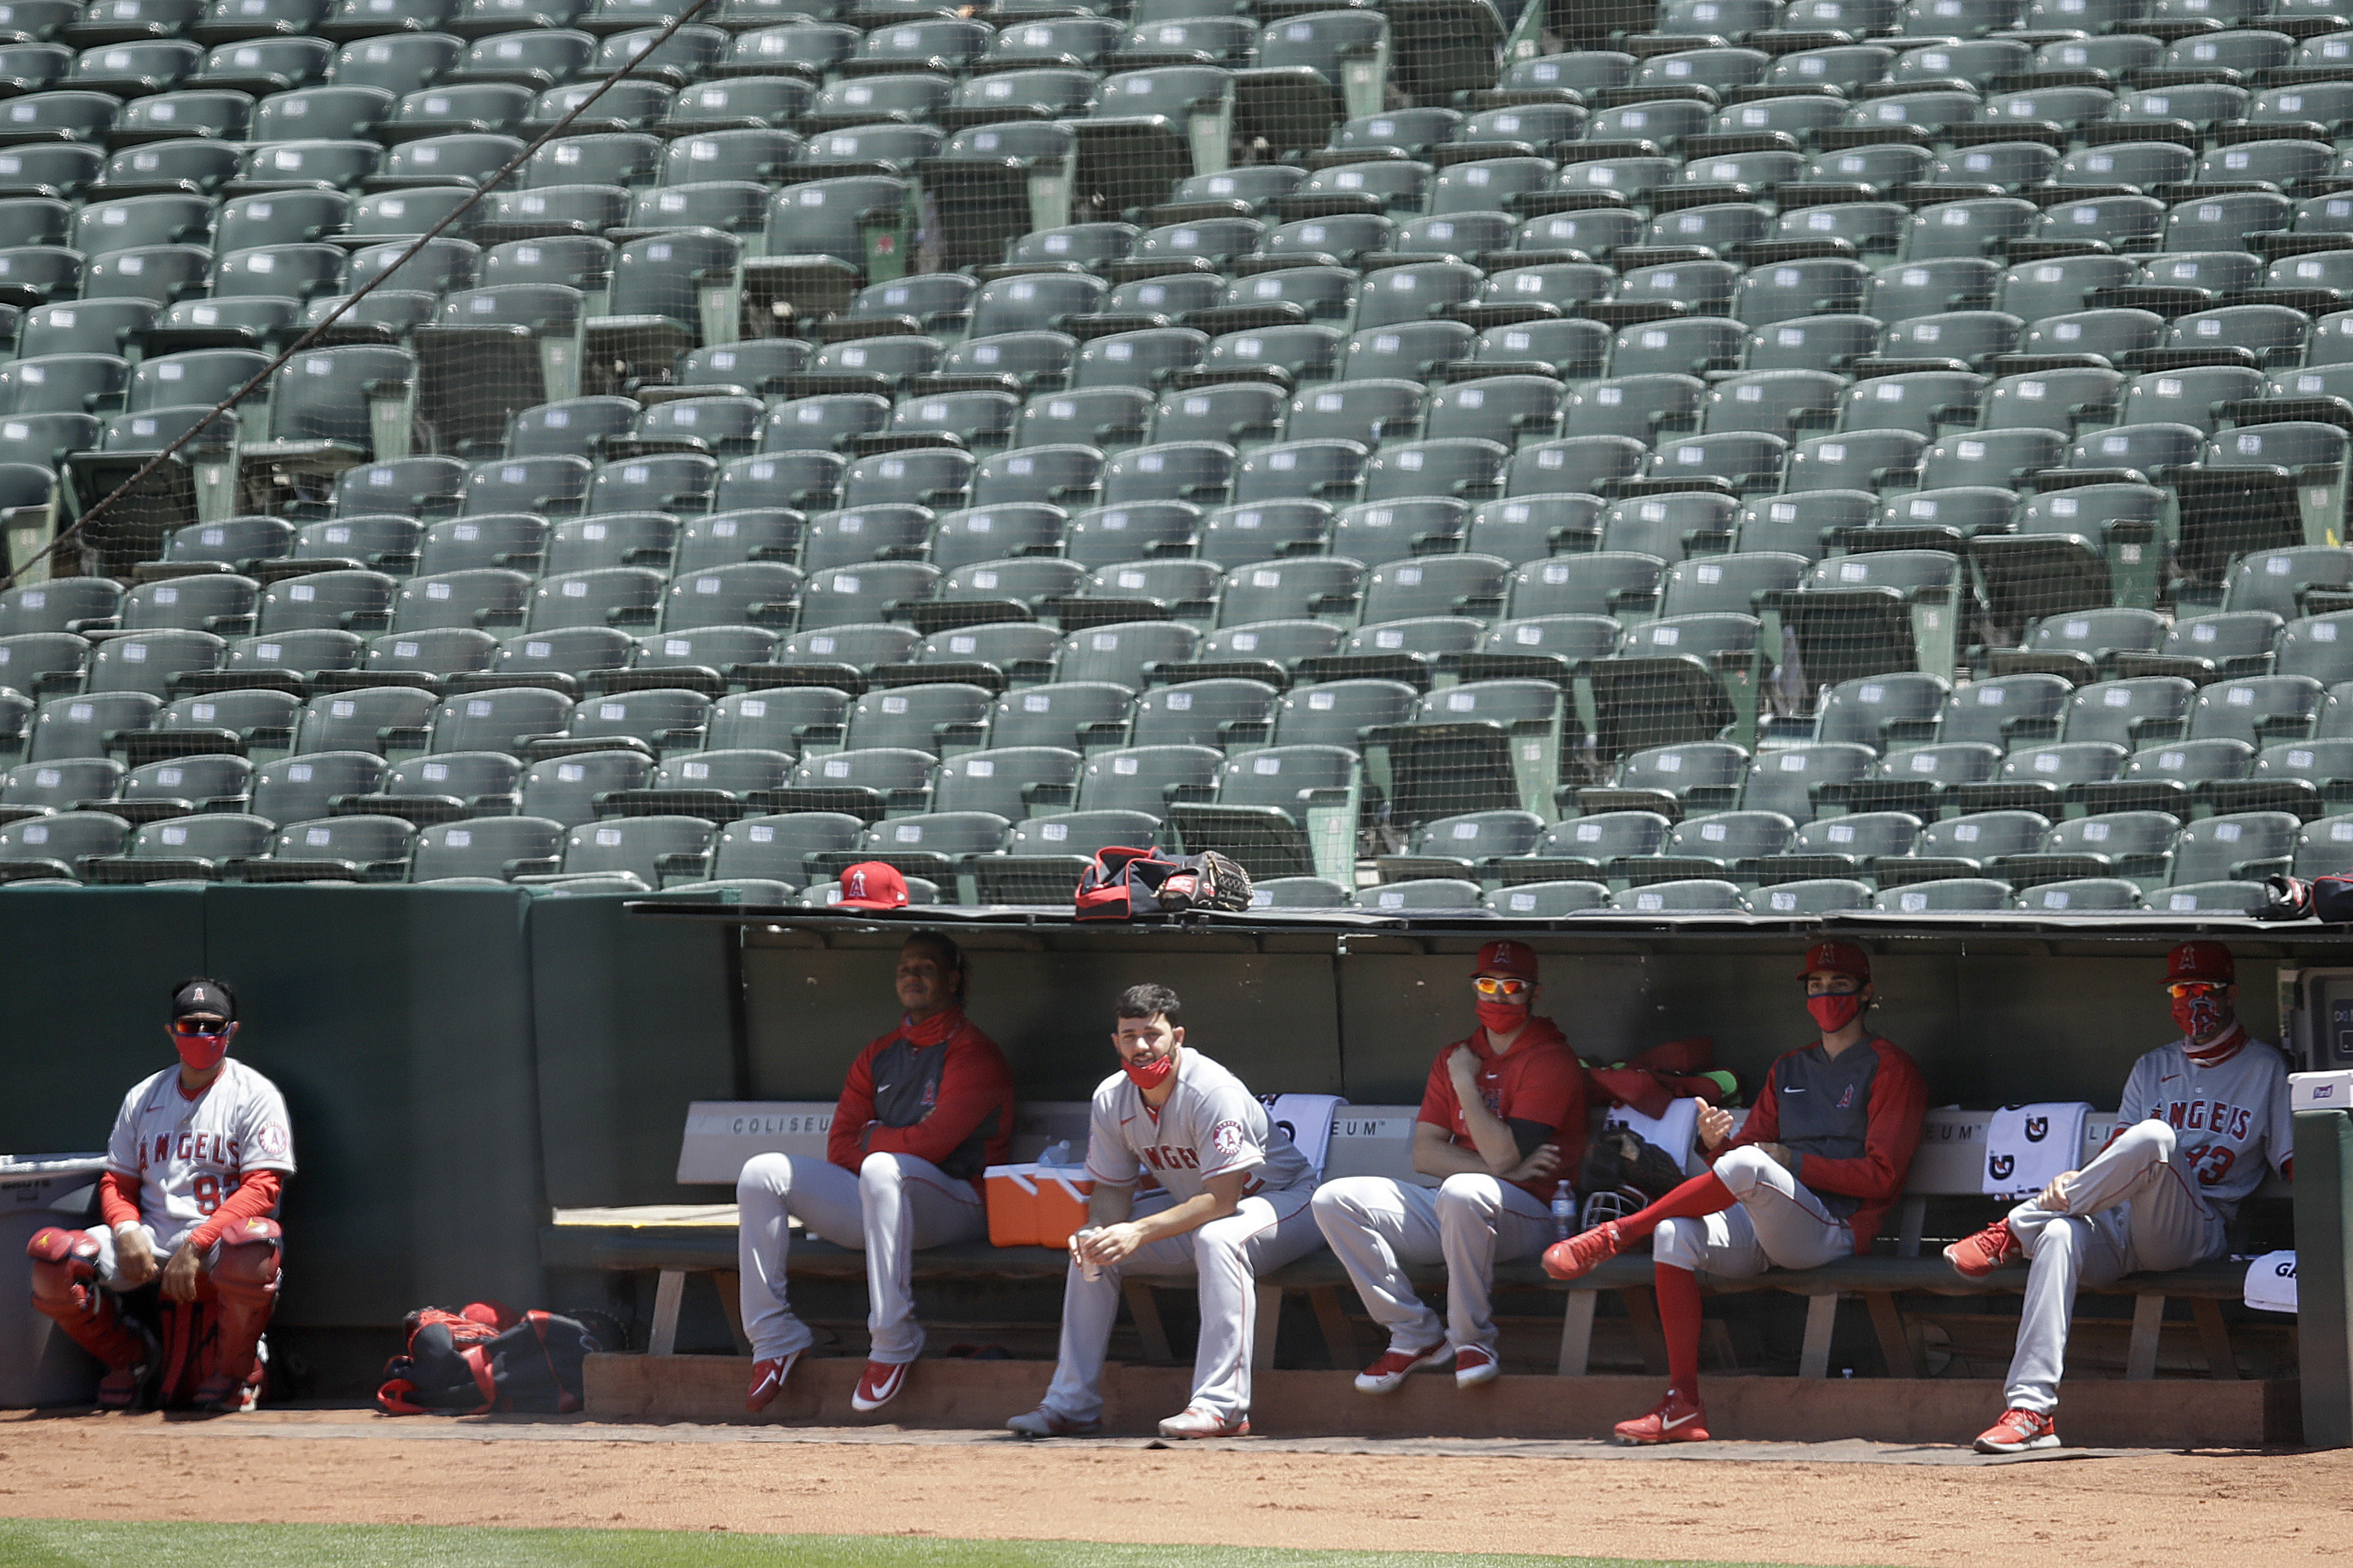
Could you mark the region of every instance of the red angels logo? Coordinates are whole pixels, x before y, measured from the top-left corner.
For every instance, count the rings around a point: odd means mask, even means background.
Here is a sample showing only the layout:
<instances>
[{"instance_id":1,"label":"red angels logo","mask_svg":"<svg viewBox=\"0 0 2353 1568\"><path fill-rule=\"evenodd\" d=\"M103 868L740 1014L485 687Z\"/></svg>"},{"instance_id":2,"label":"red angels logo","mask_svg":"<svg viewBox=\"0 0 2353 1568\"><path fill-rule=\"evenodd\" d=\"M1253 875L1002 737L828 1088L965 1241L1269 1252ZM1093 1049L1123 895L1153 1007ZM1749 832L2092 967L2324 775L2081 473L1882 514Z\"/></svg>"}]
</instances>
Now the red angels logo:
<instances>
[{"instance_id":1,"label":"red angels logo","mask_svg":"<svg viewBox=\"0 0 2353 1568\"><path fill-rule=\"evenodd\" d=\"M280 1124L270 1124L262 1129L256 1139L257 1146L265 1156L282 1157L287 1150L289 1139L286 1128Z\"/></svg>"},{"instance_id":2,"label":"red angels logo","mask_svg":"<svg viewBox=\"0 0 2353 1568\"><path fill-rule=\"evenodd\" d=\"M1227 1119L1215 1124L1211 1130L1209 1142L1213 1150L1221 1157L1230 1157L1240 1151L1243 1142L1243 1131L1240 1122Z\"/></svg>"},{"instance_id":3,"label":"red angels logo","mask_svg":"<svg viewBox=\"0 0 2353 1568\"><path fill-rule=\"evenodd\" d=\"M866 873L862 870L853 870L849 872L850 883L850 897L859 900L867 899Z\"/></svg>"}]
</instances>

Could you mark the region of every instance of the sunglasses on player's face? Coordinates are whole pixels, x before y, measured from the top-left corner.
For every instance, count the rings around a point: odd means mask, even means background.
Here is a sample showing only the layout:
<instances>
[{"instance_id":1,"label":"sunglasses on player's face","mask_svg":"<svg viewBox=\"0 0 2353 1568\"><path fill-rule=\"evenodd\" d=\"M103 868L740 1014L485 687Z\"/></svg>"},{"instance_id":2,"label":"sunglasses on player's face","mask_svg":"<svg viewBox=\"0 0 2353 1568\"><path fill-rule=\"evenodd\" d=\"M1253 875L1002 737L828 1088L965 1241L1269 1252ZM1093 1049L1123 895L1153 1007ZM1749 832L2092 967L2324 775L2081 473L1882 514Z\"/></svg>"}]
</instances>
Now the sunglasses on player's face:
<instances>
[{"instance_id":1,"label":"sunglasses on player's face","mask_svg":"<svg viewBox=\"0 0 2353 1568\"><path fill-rule=\"evenodd\" d=\"M2176 982L2167 985L2168 994L2174 999L2202 999L2220 996L2227 988L2224 984L2207 982Z\"/></svg>"},{"instance_id":2,"label":"sunglasses on player's face","mask_svg":"<svg viewBox=\"0 0 2353 1568\"><path fill-rule=\"evenodd\" d=\"M216 1018L191 1017L174 1021L173 1028L174 1033L195 1037L215 1038L227 1034L234 1026L228 1021Z\"/></svg>"},{"instance_id":3,"label":"sunglasses on player's face","mask_svg":"<svg viewBox=\"0 0 2353 1568\"><path fill-rule=\"evenodd\" d=\"M1532 988L1532 983L1517 977L1487 975L1478 975L1472 980L1474 990L1480 996L1514 998L1523 995Z\"/></svg>"}]
</instances>

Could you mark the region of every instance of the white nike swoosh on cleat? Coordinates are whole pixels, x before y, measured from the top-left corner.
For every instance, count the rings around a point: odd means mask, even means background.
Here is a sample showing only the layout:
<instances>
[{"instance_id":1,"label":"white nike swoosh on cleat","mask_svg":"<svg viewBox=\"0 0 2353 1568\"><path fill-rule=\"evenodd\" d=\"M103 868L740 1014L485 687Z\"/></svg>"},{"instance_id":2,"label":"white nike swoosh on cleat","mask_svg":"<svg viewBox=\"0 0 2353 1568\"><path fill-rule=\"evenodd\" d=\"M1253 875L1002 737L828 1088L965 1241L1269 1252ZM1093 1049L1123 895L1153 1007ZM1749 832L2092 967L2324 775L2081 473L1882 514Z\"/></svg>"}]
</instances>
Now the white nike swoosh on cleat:
<instances>
[{"instance_id":1,"label":"white nike swoosh on cleat","mask_svg":"<svg viewBox=\"0 0 2353 1568\"><path fill-rule=\"evenodd\" d=\"M1662 1421L1662 1429L1671 1430L1676 1427L1689 1423L1696 1418L1698 1412L1693 1412L1673 1419Z\"/></svg>"}]
</instances>

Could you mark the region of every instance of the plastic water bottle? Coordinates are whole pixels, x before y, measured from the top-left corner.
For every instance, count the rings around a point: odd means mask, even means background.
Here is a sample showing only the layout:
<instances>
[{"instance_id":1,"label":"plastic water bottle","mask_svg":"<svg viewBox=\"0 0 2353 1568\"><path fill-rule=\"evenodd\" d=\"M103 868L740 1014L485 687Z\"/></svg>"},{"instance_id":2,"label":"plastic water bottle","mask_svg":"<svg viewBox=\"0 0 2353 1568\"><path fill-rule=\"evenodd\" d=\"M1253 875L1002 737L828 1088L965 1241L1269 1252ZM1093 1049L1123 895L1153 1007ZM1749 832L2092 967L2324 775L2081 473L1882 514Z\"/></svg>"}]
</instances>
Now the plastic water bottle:
<instances>
[{"instance_id":1,"label":"plastic water bottle","mask_svg":"<svg viewBox=\"0 0 2353 1568\"><path fill-rule=\"evenodd\" d=\"M1558 1182L1550 1202L1550 1209L1556 1240L1565 1240L1574 1233L1576 1217L1576 1200L1569 1182L1565 1179Z\"/></svg>"}]
</instances>

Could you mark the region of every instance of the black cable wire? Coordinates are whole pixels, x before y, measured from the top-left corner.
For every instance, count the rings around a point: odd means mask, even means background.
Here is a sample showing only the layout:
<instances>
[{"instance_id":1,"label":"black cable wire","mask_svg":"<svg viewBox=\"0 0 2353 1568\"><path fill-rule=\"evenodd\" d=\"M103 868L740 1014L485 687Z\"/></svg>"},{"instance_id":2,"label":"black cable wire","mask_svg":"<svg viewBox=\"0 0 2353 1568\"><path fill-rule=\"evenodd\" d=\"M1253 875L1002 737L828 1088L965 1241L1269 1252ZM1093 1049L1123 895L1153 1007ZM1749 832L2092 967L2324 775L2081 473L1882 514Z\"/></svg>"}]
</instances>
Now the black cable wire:
<instances>
[{"instance_id":1,"label":"black cable wire","mask_svg":"<svg viewBox=\"0 0 2353 1568\"><path fill-rule=\"evenodd\" d=\"M24 573L41 563L98 520L209 426L214 419L236 407L368 295L386 282L435 239L503 184L546 143L559 136L616 83L636 72L691 18L712 4L712 0L691 0L638 56L603 79L596 89L549 127L466 200L416 240L400 258L361 289L344 298L336 308L284 350L280 355L155 455L20 566L12 566L0 581L0 586L13 586Z\"/></svg>"}]
</instances>

